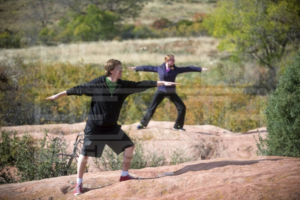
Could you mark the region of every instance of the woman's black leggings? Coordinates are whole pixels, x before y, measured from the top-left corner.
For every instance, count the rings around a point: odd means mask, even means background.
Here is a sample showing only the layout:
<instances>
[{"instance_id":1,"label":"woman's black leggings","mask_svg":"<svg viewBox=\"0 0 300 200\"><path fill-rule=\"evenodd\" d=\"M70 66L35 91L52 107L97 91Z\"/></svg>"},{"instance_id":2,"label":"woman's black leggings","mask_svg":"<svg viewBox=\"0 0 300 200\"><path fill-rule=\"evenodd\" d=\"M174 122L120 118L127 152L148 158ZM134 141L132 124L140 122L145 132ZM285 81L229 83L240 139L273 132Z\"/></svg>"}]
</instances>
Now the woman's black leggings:
<instances>
[{"instance_id":1,"label":"woman's black leggings","mask_svg":"<svg viewBox=\"0 0 300 200\"><path fill-rule=\"evenodd\" d=\"M146 114L145 114L140 123L144 126L147 126L153 115L157 107L162 101L165 98L169 98L171 102L173 102L174 103L176 107L178 112L176 121L174 125L174 128L183 128L184 124L185 115L186 111L186 107L185 105L179 96L175 92L173 93L168 93L158 90L157 90L149 107Z\"/></svg>"}]
</instances>

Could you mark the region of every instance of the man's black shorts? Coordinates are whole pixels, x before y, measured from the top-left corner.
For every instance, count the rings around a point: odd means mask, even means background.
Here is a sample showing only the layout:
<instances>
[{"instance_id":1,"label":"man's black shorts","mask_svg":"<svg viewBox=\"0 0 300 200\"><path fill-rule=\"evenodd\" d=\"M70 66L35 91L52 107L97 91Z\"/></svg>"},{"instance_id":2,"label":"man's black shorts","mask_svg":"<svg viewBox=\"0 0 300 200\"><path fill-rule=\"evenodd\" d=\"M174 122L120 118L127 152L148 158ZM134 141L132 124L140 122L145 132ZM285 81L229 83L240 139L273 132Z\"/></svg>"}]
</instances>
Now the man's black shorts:
<instances>
[{"instance_id":1,"label":"man's black shorts","mask_svg":"<svg viewBox=\"0 0 300 200\"><path fill-rule=\"evenodd\" d=\"M134 144L125 132L122 130L120 125L116 125L111 127L107 127L107 128L100 127L89 121L88 121L84 130L85 135L84 138L84 142L83 147L81 153L82 155L92 157L101 157L105 145L108 145L117 155L124 151L125 149L129 147L134 146Z\"/></svg>"}]
</instances>

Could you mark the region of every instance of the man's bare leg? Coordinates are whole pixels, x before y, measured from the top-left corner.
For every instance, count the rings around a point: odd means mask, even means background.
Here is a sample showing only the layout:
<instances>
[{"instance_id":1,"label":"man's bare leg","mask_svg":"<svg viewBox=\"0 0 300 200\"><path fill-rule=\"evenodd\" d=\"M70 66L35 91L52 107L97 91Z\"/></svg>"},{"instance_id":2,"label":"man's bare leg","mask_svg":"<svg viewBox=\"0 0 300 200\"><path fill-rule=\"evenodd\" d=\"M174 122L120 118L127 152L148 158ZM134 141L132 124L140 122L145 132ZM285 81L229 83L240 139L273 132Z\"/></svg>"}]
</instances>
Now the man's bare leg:
<instances>
[{"instance_id":1,"label":"man's bare leg","mask_svg":"<svg viewBox=\"0 0 300 200\"><path fill-rule=\"evenodd\" d=\"M83 175L85 171L88 159L88 156L84 156L80 154L78 161L77 170L77 178L78 178L82 179L83 177Z\"/></svg>"},{"instance_id":2,"label":"man's bare leg","mask_svg":"<svg viewBox=\"0 0 300 200\"><path fill-rule=\"evenodd\" d=\"M128 171L131 163L131 161L133 157L134 146L130 146L132 147L127 148L124 150L123 159L122 171Z\"/></svg>"},{"instance_id":3,"label":"man's bare leg","mask_svg":"<svg viewBox=\"0 0 300 200\"><path fill-rule=\"evenodd\" d=\"M83 193L83 188L82 184L83 180L83 176L86 166L88 158L88 156L86 156L80 155L78 159L77 170L77 183L74 191L74 195L78 195Z\"/></svg>"}]
</instances>

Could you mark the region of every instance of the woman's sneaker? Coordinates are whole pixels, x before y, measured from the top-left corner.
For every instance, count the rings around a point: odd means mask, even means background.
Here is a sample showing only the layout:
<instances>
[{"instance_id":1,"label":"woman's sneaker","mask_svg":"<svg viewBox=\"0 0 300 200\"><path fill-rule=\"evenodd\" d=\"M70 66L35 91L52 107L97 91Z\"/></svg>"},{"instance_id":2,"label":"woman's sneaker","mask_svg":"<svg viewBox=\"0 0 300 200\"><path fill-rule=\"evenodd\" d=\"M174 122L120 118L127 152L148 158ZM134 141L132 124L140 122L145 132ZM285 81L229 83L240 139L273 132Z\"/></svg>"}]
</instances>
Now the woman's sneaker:
<instances>
[{"instance_id":1,"label":"woman's sneaker","mask_svg":"<svg viewBox=\"0 0 300 200\"><path fill-rule=\"evenodd\" d=\"M83 188L82 183L80 184L77 183L74 191L74 195L78 195L83 193Z\"/></svg>"},{"instance_id":2,"label":"woman's sneaker","mask_svg":"<svg viewBox=\"0 0 300 200\"><path fill-rule=\"evenodd\" d=\"M141 124L140 123L137 127L137 129L142 129L146 127Z\"/></svg>"},{"instance_id":3,"label":"woman's sneaker","mask_svg":"<svg viewBox=\"0 0 300 200\"><path fill-rule=\"evenodd\" d=\"M187 131L185 129L181 128L175 128L174 126L173 130L182 131Z\"/></svg>"},{"instance_id":4,"label":"woman's sneaker","mask_svg":"<svg viewBox=\"0 0 300 200\"><path fill-rule=\"evenodd\" d=\"M138 177L132 177L132 176L128 174L127 176L121 176L119 181L122 182L122 181L133 180L138 180Z\"/></svg>"}]
</instances>

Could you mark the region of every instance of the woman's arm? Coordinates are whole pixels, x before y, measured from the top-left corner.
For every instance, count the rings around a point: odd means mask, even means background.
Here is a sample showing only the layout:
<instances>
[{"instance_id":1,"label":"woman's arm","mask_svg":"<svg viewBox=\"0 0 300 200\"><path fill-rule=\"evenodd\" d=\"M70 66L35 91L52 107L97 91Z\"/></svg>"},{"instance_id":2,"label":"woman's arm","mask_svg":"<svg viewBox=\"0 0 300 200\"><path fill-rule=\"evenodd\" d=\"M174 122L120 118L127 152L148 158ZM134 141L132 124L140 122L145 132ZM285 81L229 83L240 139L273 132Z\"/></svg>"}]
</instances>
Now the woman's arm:
<instances>
[{"instance_id":1,"label":"woman's arm","mask_svg":"<svg viewBox=\"0 0 300 200\"><path fill-rule=\"evenodd\" d=\"M158 72L158 67L154 66L140 66L136 67L127 67L131 70L138 71L155 72Z\"/></svg>"},{"instance_id":2,"label":"woman's arm","mask_svg":"<svg viewBox=\"0 0 300 200\"><path fill-rule=\"evenodd\" d=\"M198 72L207 71L210 69L198 67L192 66L188 66L186 67L177 67L178 73L193 72Z\"/></svg>"},{"instance_id":3,"label":"woman's arm","mask_svg":"<svg viewBox=\"0 0 300 200\"><path fill-rule=\"evenodd\" d=\"M45 99L48 100L54 100L59 98L60 97L65 96L68 94L66 93L68 92L65 91L61 92L57 94L51 96Z\"/></svg>"}]
</instances>

